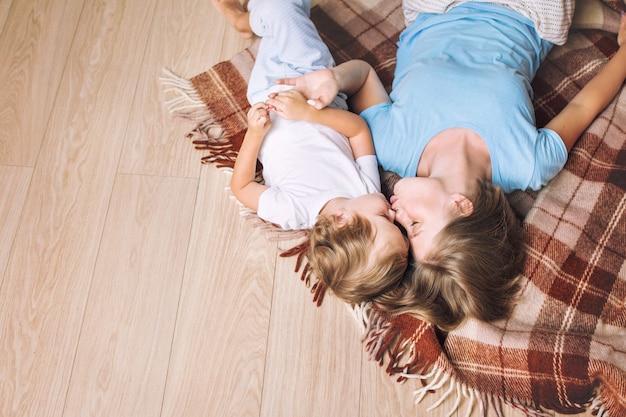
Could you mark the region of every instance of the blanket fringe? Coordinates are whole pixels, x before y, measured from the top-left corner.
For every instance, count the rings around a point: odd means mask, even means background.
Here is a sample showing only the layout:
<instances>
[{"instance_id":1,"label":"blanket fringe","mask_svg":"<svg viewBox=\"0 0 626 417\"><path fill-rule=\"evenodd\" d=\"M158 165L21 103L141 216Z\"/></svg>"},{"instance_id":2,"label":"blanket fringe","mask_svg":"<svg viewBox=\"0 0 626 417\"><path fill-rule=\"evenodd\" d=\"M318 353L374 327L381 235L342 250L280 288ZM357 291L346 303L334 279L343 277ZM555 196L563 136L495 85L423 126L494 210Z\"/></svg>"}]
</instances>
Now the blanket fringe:
<instances>
[{"instance_id":1,"label":"blanket fringe","mask_svg":"<svg viewBox=\"0 0 626 417\"><path fill-rule=\"evenodd\" d=\"M449 417L465 408L465 416L470 417L473 413L476 406L478 406L478 415L485 416L491 413L499 417L505 416L501 404L505 403L520 411L529 417L550 417L552 414L542 410L533 404L526 404L518 399L504 398L482 392L459 381L443 369L434 365L428 374L402 374L408 379L418 379L423 381L423 386L414 391L415 403L420 403L428 393L445 391L438 398L426 411L431 411L439 407L448 399L453 399L453 403L449 408L447 416Z\"/></svg>"},{"instance_id":2,"label":"blanket fringe","mask_svg":"<svg viewBox=\"0 0 626 417\"><path fill-rule=\"evenodd\" d=\"M324 297L327 291L327 287L323 282L313 275L308 262L306 259L306 254L310 246L310 242L308 233L307 231L304 240L290 249L284 250L280 253L280 257L291 257L296 256L296 262L294 272L298 273L302 267L302 271L299 279L304 282L307 287L310 288L313 295L313 302L315 302L318 307L322 304Z\"/></svg>"},{"instance_id":3,"label":"blanket fringe","mask_svg":"<svg viewBox=\"0 0 626 417\"><path fill-rule=\"evenodd\" d=\"M209 109L207 105L202 99L192 81L179 76L167 68L162 68L163 75L159 78L162 87L162 91L165 97L163 101L171 116L193 124L194 126L187 136L197 150L208 151L210 154L201 158L202 163L214 163L219 168L233 168L238 151L228 139L224 130Z\"/></svg>"},{"instance_id":4,"label":"blanket fringe","mask_svg":"<svg viewBox=\"0 0 626 417\"><path fill-rule=\"evenodd\" d=\"M470 416L477 401L484 416L485 407L480 393L456 381L446 371L427 360L417 349L412 337L405 337L400 326L396 326L386 317L374 308L371 302L352 307L351 311L353 316L364 331L362 339L370 360L377 360L382 367L384 360L384 351L389 355L389 363L387 367L387 373L391 375L399 375L398 382L403 382L409 379L422 381L422 387L414 391L415 403L420 403L427 394L434 392L447 385L446 391L428 408L428 412L442 405L444 401L452 395L456 395L454 403L450 408L447 415L449 417L455 414L460 407L464 398L467 405L466 415Z\"/></svg>"},{"instance_id":5,"label":"blanket fringe","mask_svg":"<svg viewBox=\"0 0 626 417\"><path fill-rule=\"evenodd\" d=\"M486 416L489 411L499 417L503 416L502 403L506 403L519 410L529 417L548 417L552 415L531 404L527 404L517 398L504 398L481 392L456 379L452 372L439 364L436 359L428 358L426 354L417 350L418 339L427 337L431 327L425 323L416 328L405 328L400 316L390 317L370 303L363 303L358 305L348 306L349 311L363 332L362 339L369 360L377 361L383 367L386 355L389 361L385 371L391 376L397 376L397 381L401 383L410 380L420 380L423 386L414 391L415 403L420 403L427 394L444 390L435 403L429 407L428 412L441 406L450 397L454 400L446 416L451 416L465 408L465 416L470 417L477 406L480 415Z\"/></svg>"},{"instance_id":6,"label":"blanket fringe","mask_svg":"<svg viewBox=\"0 0 626 417\"><path fill-rule=\"evenodd\" d=\"M595 417L610 417L610 414L605 405L601 395L596 393L589 407L589 409Z\"/></svg>"},{"instance_id":7,"label":"blanket fringe","mask_svg":"<svg viewBox=\"0 0 626 417\"><path fill-rule=\"evenodd\" d=\"M397 382L402 382L407 379L405 374L412 374L421 375L435 363L427 359L425 355L418 351L414 342L415 337L419 338L429 326L424 323L417 329L408 329L403 326L402 316L396 316L394 321L384 313L375 308L372 302L353 307L353 316L360 321L360 326L365 329L361 338L369 360L376 361L382 366L387 355L389 360L386 371L389 375L398 375Z\"/></svg>"},{"instance_id":8,"label":"blanket fringe","mask_svg":"<svg viewBox=\"0 0 626 417\"><path fill-rule=\"evenodd\" d=\"M174 73L166 68L162 68L163 75L158 79L161 83L163 93L167 96L164 103L173 117L180 118L195 124L200 124L209 122L211 118L210 112L193 85L190 80L184 78Z\"/></svg>"},{"instance_id":9,"label":"blanket fringe","mask_svg":"<svg viewBox=\"0 0 626 417\"><path fill-rule=\"evenodd\" d=\"M370 314L371 304L366 302L356 305L345 304L349 312L355 320L360 329L363 334L369 326L370 318Z\"/></svg>"},{"instance_id":10,"label":"blanket fringe","mask_svg":"<svg viewBox=\"0 0 626 417\"><path fill-rule=\"evenodd\" d=\"M485 416L485 411L484 402L478 392L469 388L465 385L457 382L440 368L434 368L429 374L423 375L405 375L409 378L415 378L423 381L430 380L424 386L414 391L415 403L417 404L421 402L427 394L440 389L447 384L447 388L437 401L430 406L426 411L431 411L439 407L451 396L455 395L454 403L450 408L447 415L449 417L458 412L464 399L467 404L467 410L465 415L469 417L473 410L475 403L479 403L480 414ZM500 416L501 414L498 409L495 409L496 415Z\"/></svg>"}]
</instances>

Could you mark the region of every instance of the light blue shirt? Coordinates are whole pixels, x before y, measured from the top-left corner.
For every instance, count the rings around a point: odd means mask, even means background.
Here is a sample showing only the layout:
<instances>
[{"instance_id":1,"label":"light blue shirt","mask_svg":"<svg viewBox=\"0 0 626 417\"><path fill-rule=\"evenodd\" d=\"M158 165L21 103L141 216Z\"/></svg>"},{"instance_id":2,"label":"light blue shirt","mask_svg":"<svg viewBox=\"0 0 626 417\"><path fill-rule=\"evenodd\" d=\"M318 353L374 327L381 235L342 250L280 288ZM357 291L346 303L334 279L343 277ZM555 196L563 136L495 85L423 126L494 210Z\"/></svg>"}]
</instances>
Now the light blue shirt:
<instances>
[{"instance_id":1,"label":"light blue shirt","mask_svg":"<svg viewBox=\"0 0 626 417\"><path fill-rule=\"evenodd\" d=\"M401 34L391 98L392 102L373 106L361 113L372 130L378 160L383 168L395 172L404 177L415 176L422 152L433 136L444 130L452 128L467 128L478 134L485 142L489 150L492 164L492 181L508 192L518 189L540 189L561 170L567 159L567 150L557 133L548 129L537 129L532 101L531 81L552 44L540 38L530 20L515 12L501 6L481 3L466 3L443 14L420 14L415 22Z\"/></svg>"}]
</instances>

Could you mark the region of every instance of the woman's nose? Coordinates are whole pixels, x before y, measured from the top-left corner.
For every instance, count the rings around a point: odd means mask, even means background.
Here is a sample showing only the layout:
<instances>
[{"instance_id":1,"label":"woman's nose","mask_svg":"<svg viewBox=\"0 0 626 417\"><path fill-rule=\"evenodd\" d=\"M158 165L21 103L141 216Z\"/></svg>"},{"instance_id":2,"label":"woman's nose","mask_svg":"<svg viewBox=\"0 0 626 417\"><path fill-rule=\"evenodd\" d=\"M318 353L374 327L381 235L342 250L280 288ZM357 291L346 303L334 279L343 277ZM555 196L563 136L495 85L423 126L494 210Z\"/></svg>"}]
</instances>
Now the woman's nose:
<instances>
[{"instance_id":1,"label":"woman's nose","mask_svg":"<svg viewBox=\"0 0 626 417\"><path fill-rule=\"evenodd\" d=\"M404 225L406 222L407 218L406 213L401 210L397 208L393 211L395 212L395 221Z\"/></svg>"}]
</instances>

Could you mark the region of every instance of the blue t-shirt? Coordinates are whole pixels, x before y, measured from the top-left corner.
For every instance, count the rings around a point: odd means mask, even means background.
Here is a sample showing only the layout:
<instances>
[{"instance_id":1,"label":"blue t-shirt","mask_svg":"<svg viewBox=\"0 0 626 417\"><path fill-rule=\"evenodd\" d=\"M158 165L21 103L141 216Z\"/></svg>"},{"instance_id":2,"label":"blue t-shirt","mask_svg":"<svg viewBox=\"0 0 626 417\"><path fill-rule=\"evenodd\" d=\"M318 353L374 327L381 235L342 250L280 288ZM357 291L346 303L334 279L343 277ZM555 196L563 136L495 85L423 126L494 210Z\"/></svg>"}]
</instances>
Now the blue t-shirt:
<instances>
[{"instance_id":1,"label":"blue t-shirt","mask_svg":"<svg viewBox=\"0 0 626 417\"><path fill-rule=\"evenodd\" d=\"M508 192L518 189L539 189L561 170L567 159L567 150L557 133L548 129L537 129L532 101L531 81L552 44L540 38L529 19L505 7L484 3L466 3L443 14L420 14L415 22L401 34L390 104L386 103L373 106L360 113L372 130L378 161L385 170L393 171L404 177L415 176L420 158L425 147L435 134L450 128L466 128L475 132L485 141L490 153L492 168L492 181Z\"/></svg>"}]
</instances>

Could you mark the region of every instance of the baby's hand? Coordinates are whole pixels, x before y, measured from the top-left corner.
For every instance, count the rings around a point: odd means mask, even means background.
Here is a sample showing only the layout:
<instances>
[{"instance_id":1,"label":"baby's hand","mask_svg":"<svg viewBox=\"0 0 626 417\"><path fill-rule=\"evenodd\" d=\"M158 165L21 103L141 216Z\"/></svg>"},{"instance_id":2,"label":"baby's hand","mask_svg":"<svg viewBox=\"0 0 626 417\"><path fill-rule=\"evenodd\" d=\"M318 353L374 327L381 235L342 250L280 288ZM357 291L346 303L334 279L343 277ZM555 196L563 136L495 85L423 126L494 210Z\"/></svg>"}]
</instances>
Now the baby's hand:
<instances>
[{"instance_id":1,"label":"baby's hand","mask_svg":"<svg viewBox=\"0 0 626 417\"><path fill-rule=\"evenodd\" d=\"M307 115L316 110L309 104L308 105L306 98L299 92L293 89L277 93L270 94L269 99L265 102L269 107L269 109L275 112L281 117L288 120L307 120Z\"/></svg>"},{"instance_id":2,"label":"baby's hand","mask_svg":"<svg viewBox=\"0 0 626 417\"><path fill-rule=\"evenodd\" d=\"M248 129L249 132L264 137L267 132L271 126L271 122L270 118L269 111L265 103L261 102L253 105L247 113Z\"/></svg>"}]
</instances>

